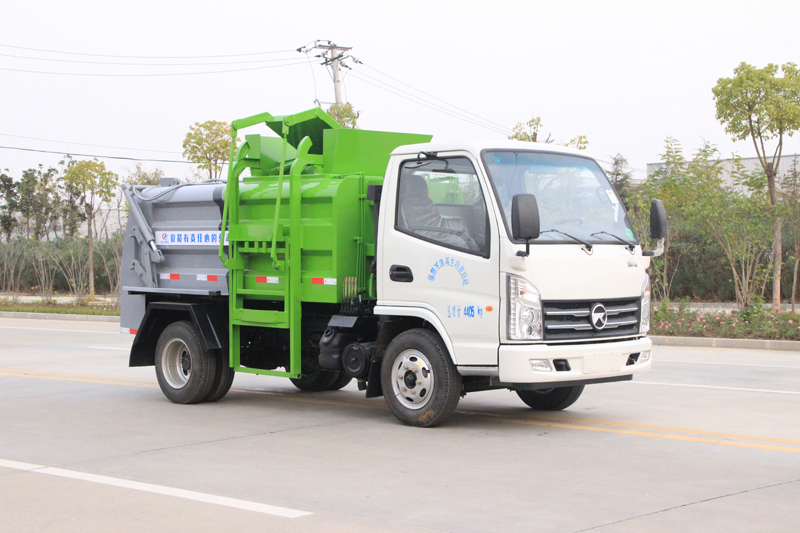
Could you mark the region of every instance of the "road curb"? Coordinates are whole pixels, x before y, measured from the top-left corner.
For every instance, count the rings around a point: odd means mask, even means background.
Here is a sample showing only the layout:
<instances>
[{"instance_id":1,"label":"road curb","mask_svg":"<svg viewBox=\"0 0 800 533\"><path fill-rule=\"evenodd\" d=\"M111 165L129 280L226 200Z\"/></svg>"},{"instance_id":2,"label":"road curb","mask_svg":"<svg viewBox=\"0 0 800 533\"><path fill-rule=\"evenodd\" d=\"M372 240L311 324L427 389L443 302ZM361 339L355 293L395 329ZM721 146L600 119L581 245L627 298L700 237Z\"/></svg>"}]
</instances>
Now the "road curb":
<instances>
[{"instance_id":1,"label":"road curb","mask_svg":"<svg viewBox=\"0 0 800 533\"><path fill-rule=\"evenodd\" d=\"M781 351L795 351L800 352L800 341L765 340L761 339L740 339L718 338L690 337L654 336L649 336L654 345L680 346L689 347L731 348L742 349L774 350Z\"/></svg>"},{"instance_id":2,"label":"road curb","mask_svg":"<svg viewBox=\"0 0 800 533\"><path fill-rule=\"evenodd\" d=\"M12 318L35 319L53 320L76 321L101 322L115 322L119 323L120 319L118 316L88 315L69 314L47 313L10 312L0 312L0 318Z\"/></svg>"}]
</instances>

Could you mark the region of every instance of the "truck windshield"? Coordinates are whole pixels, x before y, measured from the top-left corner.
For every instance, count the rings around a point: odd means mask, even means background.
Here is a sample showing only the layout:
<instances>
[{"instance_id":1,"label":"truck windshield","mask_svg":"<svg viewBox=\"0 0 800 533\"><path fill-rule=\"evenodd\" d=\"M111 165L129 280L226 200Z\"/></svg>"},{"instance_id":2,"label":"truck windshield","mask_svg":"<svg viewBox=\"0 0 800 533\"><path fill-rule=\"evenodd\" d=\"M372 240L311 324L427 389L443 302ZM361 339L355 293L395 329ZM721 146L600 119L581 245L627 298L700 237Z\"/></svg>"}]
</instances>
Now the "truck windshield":
<instances>
[{"instance_id":1,"label":"truck windshield","mask_svg":"<svg viewBox=\"0 0 800 533\"><path fill-rule=\"evenodd\" d=\"M621 244L621 240L636 245L638 241L632 225L617 195L599 166L591 159L563 154L500 150L485 150L482 154L483 162L493 186L509 236L511 238L511 207L513 196L519 194L534 194L539 207L541 235L537 242L554 242L575 243L575 240L564 236L563 232L593 244Z\"/></svg>"}]
</instances>

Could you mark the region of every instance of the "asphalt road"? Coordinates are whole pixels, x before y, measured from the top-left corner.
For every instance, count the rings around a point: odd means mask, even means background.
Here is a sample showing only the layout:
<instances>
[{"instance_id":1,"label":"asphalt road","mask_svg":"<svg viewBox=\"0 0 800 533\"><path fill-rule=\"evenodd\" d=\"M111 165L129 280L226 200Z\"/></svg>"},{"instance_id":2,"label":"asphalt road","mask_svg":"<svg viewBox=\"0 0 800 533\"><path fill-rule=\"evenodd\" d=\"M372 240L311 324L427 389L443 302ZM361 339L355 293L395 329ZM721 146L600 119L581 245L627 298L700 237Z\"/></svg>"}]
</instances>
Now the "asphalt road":
<instances>
[{"instance_id":1,"label":"asphalt road","mask_svg":"<svg viewBox=\"0 0 800 533\"><path fill-rule=\"evenodd\" d=\"M630 382L589 386L574 406L559 413L533 412L508 390L477 393L464 397L451 423L431 430L399 425L380 399L365 400L352 384L342 391L311 394L297 391L288 380L238 374L231 393L218 403L182 407L166 400L156 384L153 368L127 368L127 351L133 337L119 334L114 323L0 319L0 531L321 531L462 532L537 531L798 531L800 515L800 353L656 346L653 370Z\"/></svg>"}]
</instances>

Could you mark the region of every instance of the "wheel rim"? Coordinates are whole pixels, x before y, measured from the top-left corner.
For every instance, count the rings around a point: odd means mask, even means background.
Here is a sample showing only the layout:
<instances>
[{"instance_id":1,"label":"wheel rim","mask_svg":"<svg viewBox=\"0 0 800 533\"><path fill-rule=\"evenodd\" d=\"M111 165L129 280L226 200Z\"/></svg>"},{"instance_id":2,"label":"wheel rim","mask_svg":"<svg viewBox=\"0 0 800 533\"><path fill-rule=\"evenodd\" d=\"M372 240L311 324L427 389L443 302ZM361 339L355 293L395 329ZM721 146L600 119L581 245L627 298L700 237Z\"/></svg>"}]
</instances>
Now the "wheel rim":
<instances>
[{"instance_id":1,"label":"wheel rim","mask_svg":"<svg viewBox=\"0 0 800 533\"><path fill-rule=\"evenodd\" d=\"M430 400L434 385L434 375L429 361L426 356L417 350L410 349L402 352L396 357L392 367L392 384L394 395L403 407L413 410L422 409Z\"/></svg>"},{"instance_id":2,"label":"wheel rim","mask_svg":"<svg viewBox=\"0 0 800 533\"><path fill-rule=\"evenodd\" d=\"M168 384L175 389L181 389L187 384L191 376L192 366L191 353L185 342L180 339L176 338L170 340L164 348L161 362L162 372Z\"/></svg>"}]
</instances>

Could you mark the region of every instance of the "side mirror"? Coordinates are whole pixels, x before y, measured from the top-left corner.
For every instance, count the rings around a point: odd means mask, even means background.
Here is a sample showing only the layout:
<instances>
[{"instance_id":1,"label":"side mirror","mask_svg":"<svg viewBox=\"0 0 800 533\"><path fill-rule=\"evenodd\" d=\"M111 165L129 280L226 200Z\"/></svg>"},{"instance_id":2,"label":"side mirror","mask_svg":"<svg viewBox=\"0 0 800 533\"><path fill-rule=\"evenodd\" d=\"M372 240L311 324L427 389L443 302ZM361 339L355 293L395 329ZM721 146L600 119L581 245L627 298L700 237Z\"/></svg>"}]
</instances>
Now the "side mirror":
<instances>
[{"instance_id":1,"label":"side mirror","mask_svg":"<svg viewBox=\"0 0 800 533\"><path fill-rule=\"evenodd\" d=\"M650 219L650 230L651 238L657 240L664 239L667 235L667 218L665 209L662 201L657 199L651 200Z\"/></svg>"},{"instance_id":2,"label":"side mirror","mask_svg":"<svg viewBox=\"0 0 800 533\"><path fill-rule=\"evenodd\" d=\"M516 194L512 200L511 220L512 230L512 237L516 240L523 239L526 243L526 252L518 251L517 256L529 256L529 240L537 238L540 234L540 223L538 205L535 196L530 194Z\"/></svg>"}]
</instances>

